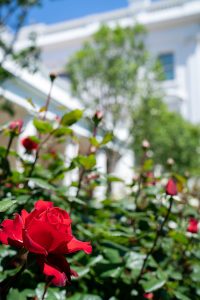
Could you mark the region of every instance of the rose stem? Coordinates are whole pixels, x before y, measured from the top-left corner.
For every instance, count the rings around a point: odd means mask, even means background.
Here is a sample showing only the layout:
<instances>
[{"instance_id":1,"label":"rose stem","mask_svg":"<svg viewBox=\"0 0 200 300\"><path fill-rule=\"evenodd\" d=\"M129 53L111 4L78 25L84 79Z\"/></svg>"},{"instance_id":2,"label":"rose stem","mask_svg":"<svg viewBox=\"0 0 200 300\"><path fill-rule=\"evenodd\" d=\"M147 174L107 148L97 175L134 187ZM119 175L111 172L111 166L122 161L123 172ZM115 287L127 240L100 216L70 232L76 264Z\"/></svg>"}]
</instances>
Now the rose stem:
<instances>
[{"instance_id":1,"label":"rose stem","mask_svg":"<svg viewBox=\"0 0 200 300\"><path fill-rule=\"evenodd\" d=\"M46 113L47 113L51 98L51 94L54 82L56 77L53 77L50 75L51 84L47 98L45 106L45 111L44 115L42 119L45 120L46 118ZM39 154L41 147L39 146L37 151L36 152L34 161L31 167L30 171L28 175L28 177L32 177L31 176L33 172L37 161L39 156ZM40 134L39 137L40 139Z\"/></svg>"},{"instance_id":2,"label":"rose stem","mask_svg":"<svg viewBox=\"0 0 200 300\"><path fill-rule=\"evenodd\" d=\"M51 279L48 281L47 281L45 285L43 294L41 300L44 300L45 298L46 292L47 294L48 287L49 287L51 283Z\"/></svg>"},{"instance_id":3,"label":"rose stem","mask_svg":"<svg viewBox=\"0 0 200 300\"><path fill-rule=\"evenodd\" d=\"M85 168L83 167L80 172L80 174L78 184L77 192L76 194L76 198L80 197L79 196L80 191L82 186L82 182L85 174ZM94 125L93 132L92 136L95 138L97 134L98 125ZM90 155L91 151L91 146L93 145L90 145L89 150L87 154L88 155Z\"/></svg>"},{"instance_id":4,"label":"rose stem","mask_svg":"<svg viewBox=\"0 0 200 300\"><path fill-rule=\"evenodd\" d=\"M9 139L8 145L6 151L4 159L6 160L9 154L12 143L14 138L14 134L12 133L11 132Z\"/></svg>"},{"instance_id":5,"label":"rose stem","mask_svg":"<svg viewBox=\"0 0 200 300\"><path fill-rule=\"evenodd\" d=\"M160 229L158 229L154 242L151 248L147 254L145 258L139 275L136 281L136 285L138 283L141 278L145 268L147 262L149 258L152 254L157 245L157 243L159 239L162 234L162 229L163 231L164 226L168 219L170 214L173 202L173 197L170 197L170 204L166 215L160 227Z\"/></svg>"}]
</instances>

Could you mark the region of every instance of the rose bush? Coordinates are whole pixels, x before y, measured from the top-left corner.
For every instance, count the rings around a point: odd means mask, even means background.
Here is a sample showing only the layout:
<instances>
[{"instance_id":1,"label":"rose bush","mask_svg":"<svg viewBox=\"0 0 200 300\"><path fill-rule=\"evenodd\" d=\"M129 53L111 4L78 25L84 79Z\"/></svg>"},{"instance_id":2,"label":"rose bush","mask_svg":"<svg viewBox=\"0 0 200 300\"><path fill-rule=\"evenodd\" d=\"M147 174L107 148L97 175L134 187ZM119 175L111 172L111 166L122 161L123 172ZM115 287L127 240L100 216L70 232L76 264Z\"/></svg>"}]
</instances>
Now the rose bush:
<instances>
[{"instance_id":1,"label":"rose bush","mask_svg":"<svg viewBox=\"0 0 200 300\"><path fill-rule=\"evenodd\" d=\"M25 138L24 146L20 134L22 130L19 123L3 125L1 133L8 137L8 144L0 147L0 217L1 221L0 236L0 294L2 300L40 300L44 299L94 300L148 299L161 300L200 300L200 278L199 208L199 198L198 179L196 185L192 185L187 174L175 172L176 161L166 158L168 168L167 173L159 173L151 157L151 144L146 140L140 145L143 155L140 166L134 169L134 176L127 182L111 174L107 175L101 172L96 163L96 155L107 147L112 150L111 140L113 135L109 132L103 135L103 114L98 112L89 120L85 120L91 133L87 152L66 160L63 152L58 150L64 148L66 140L79 144L79 138L71 126L81 119L83 111L77 110L67 112L55 119L47 120L43 107L40 114L33 121L37 135ZM105 195L103 191L113 184L123 186L125 196L113 195ZM13 141L18 138L26 150L20 154L15 151ZM69 184L68 179L71 171L77 174ZM101 189L101 202L98 197L97 189ZM90 243L81 241L92 241L92 254L87 256L91 251ZM13 160L17 162L17 168L14 167ZM71 228L71 220L73 220L73 234ZM27 156L22 153L28 153L31 158ZM49 199L47 201L37 199Z\"/></svg>"}]
</instances>

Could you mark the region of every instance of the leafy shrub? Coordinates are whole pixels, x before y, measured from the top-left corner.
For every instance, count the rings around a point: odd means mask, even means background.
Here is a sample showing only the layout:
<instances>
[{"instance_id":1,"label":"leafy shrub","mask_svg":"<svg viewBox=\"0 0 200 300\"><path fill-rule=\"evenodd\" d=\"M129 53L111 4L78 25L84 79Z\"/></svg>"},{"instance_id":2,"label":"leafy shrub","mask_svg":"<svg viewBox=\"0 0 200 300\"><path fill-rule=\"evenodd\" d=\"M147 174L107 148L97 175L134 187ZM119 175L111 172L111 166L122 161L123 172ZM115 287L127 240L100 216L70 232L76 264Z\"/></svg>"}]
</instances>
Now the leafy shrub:
<instances>
[{"instance_id":1,"label":"leafy shrub","mask_svg":"<svg viewBox=\"0 0 200 300\"><path fill-rule=\"evenodd\" d=\"M67 137L77 142L78 138L71 127L82 118L82 112L78 110L65 113L60 120L49 121L46 117L48 101L44 109L33 122L38 134L22 141L27 156L21 156L11 148L15 138L21 139L22 121L13 121L0 132L8 137L8 146L0 147L1 189L0 215L1 221L0 238L2 242L0 249L1 268L0 273L1 299L62 299L79 300L164 299L198 300L200 296L200 252L198 227L199 207L198 190L190 191L185 177L171 169L160 177L155 177L153 161L148 158L149 144L143 142L141 162L135 175L127 186L127 194L120 200L106 198L100 202L94 195L95 188L120 179L101 174L96 167L96 154L99 148L105 147L110 138L98 137L97 133L103 116L98 112L91 121L92 131L88 153L73 158L67 166L63 154L52 147L66 142ZM37 242L41 246L49 247L50 257L41 252L41 248L26 238L29 231L31 238L36 239L34 230L30 227L36 222L50 218L52 223L55 217L55 226L58 236L53 232L51 237L44 235L46 228L37 226ZM59 250L62 255L67 254L62 262L52 260L52 254L55 249L52 245L56 239L61 240L68 232L68 239ZM69 221L69 214L72 221L73 236L82 241L90 241L93 249L91 256L77 250L83 249L87 253L91 252L89 244L72 244L77 253L72 253L70 243L72 238ZM74 169L78 170L78 179L69 185L62 184L63 177ZM37 209L31 213L31 219L22 224L16 214L21 214L27 220L27 214L22 209L31 212L35 203ZM20 165L20 169L13 168L10 163L12 157ZM56 274L67 279L60 283L55 280ZM52 205L59 207L59 214L52 210ZM46 205L45 210L38 212L40 204ZM44 269L45 263L49 263L53 269ZM20 233L23 227L23 249ZM78 273L78 277L73 277L70 285L70 277ZM63 266L70 266L73 271L66 267L62 273ZM65 283L66 287L54 287ZM12 221L2 221L6 219L16 220ZM4 245L6 240L9 245ZM47 275L45 279L43 272ZM32 160L26 158L30 156Z\"/></svg>"}]
</instances>

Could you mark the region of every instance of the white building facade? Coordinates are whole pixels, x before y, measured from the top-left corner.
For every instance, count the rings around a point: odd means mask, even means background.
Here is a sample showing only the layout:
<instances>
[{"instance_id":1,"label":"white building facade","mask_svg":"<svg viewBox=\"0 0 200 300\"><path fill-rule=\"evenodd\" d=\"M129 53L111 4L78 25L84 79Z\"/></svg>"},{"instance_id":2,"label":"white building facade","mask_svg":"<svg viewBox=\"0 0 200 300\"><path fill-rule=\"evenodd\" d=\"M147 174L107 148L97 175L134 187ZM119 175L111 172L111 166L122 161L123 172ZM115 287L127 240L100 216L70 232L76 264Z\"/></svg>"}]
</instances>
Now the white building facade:
<instances>
[{"instance_id":1,"label":"white building facade","mask_svg":"<svg viewBox=\"0 0 200 300\"><path fill-rule=\"evenodd\" d=\"M164 68L166 81L162 82L166 93L166 100L171 108L180 111L183 116L192 122L196 123L200 122L200 86L199 82L200 74L200 0L130 0L127 8L111 12L89 16L76 20L64 22L52 25L38 24L26 27L22 30L17 48L25 47L28 43L28 36L34 31L37 35L37 45L41 50L43 64L51 71L62 73L70 56L81 47L85 40L90 39L92 34L97 31L100 26L105 23L112 27L118 24L122 26L129 26L138 23L144 24L148 32L146 43L147 48L152 55L159 58Z\"/></svg>"}]
</instances>

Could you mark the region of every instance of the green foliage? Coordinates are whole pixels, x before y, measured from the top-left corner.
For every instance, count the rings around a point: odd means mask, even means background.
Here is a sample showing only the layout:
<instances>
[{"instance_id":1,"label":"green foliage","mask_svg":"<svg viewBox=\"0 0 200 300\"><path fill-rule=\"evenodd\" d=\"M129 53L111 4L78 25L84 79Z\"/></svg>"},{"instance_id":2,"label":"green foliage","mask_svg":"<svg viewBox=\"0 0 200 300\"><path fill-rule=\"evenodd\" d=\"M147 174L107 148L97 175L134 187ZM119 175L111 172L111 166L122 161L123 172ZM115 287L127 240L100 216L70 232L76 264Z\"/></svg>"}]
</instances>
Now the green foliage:
<instances>
[{"instance_id":1,"label":"green foliage","mask_svg":"<svg viewBox=\"0 0 200 300\"><path fill-rule=\"evenodd\" d=\"M35 72L37 69L37 61L39 57L40 53L35 44L35 35L30 36L30 45L26 48L18 51L14 50L14 46L17 40L19 31L25 22L29 12L32 8L36 6L41 5L42 1L38 0L0 0L0 8L1 12L0 17L1 30L0 35L0 49L1 53L0 66L0 81L2 82L7 79L11 77L11 74L5 70L4 65L7 59L12 60L23 68L28 68L30 72ZM12 33L8 30L12 27Z\"/></svg>"},{"instance_id":2,"label":"green foliage","mask_svg":"<svg viewBox=\"0 0 200 300\"><path fill-rule=\"evenodd\" d=\"M82 100L85 106L93 110L99 109L104 111L104 117L106 128L112 130L117 128L124 122L124 118L128 118L127 111L132 108L131 103L137 90L139 69L147 63L147 54L143 43L143 39L145 34L145 29L140 24L133 27L122 28L118 26L112 29L104 24L95 35L94 33L92 40L84 44L83 48L76 53L71 59L66 68L66 72L70 77L74 94Z\"/></svg>"},{"instance_id":3,"label":"green foliage","mask_svg":"<svg viewBox=\"0 0 200 300\"><path fill-rule=\"evenodd\" d=\"M197 207L190 205L191 194L186 184L186 179L176 173L177 185L182 187L182 192L178 198L174 198L172 207L167 220L161 231L159 231L168 213L169 207L169 198L165 195L162 180L167 178L165 174L160 177L149 180L147 174L154 168L153 161L145 156L137 179L127 186L128 192L121 200L104 199L100 202L95 197L93 192L98 187L102 187L108 182L123 183L122 179L110 175L107 177L97 171L95 153L88 153L73 158L69 166L65 166L63 154L57 151L49 152L47 145L49 141L46 136L52 139L54 145L60 138L72 135L72 129L68 127L80 119L80 115L73 112L65 114L60 123L55 126L55 122L42 119L35 119L34 124L38 131L43 151L40 156L40 149L36 157L41 156L34 162L29 162L10 149L7 160L13 154L16 160L20 159L23 172L16 170L12 168L9 174L2 172L2 180L0 194L0 216L2 221L6 218L11 218L13 213L20 212L22 208L30 210L37 199L45 199L52 202L69 212L73 221L73 234L82 240L90 240L94 249L90 257L81 252L68 256L67 259L73 269L79 274L79 278L74 278L71 285L66 288L61 288L50 286L47 290L45 299L100 300L143 299L144 293L153 293L155 300L199 299L200 291L199 275L200 271L199 260L200 256L199 239L199 233L195 234L187 233L187 227L188 221L191 216L198 218ZM0 288L4 287L6 281L10 284L6 299L42 299L45 283L36 261L30 257L31 264L27 263L27 268L16 281L11 280L20 273L20 266L24 259L18 248L0 245ZM79 170L79 178L67 186L62 184L61 179L73 169ZM104 143L109 142L112 134L106 134L99 143L91 133L90 143L99 147L104 147ZM5 159L6 148L2 146L1 159ZM156 245L152 250L158 231L159 235ZM78 190L76 195L71 193L74 189Z\"/></svg>"},{"instance_id":4,"label":"green foliage","mask_svg":"<svg viewBox=\"0 0 200 300\"><path fill-rule=\"evenodd\" d=\"M169 158L173 158L175 162L174 170L181 172L185 171L198 172L200 165L200 125L194 125L183 119L178 113L169 111L166 104L156 97L151 98L141 100L143 101L138 106L134 113L134 141L133 146L137 164L140 164L143 153L141 146L143 140L148 139L151 144L151 148L153 152L153 159L156 164L160 164L166 167L168 157Z\"/></svg>"}]
</instances>

